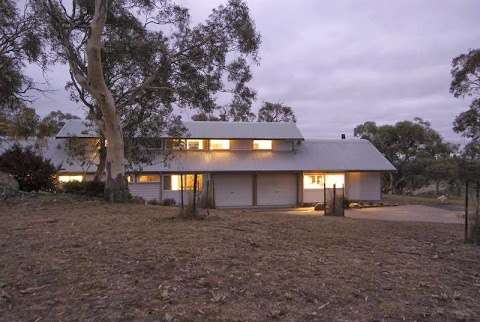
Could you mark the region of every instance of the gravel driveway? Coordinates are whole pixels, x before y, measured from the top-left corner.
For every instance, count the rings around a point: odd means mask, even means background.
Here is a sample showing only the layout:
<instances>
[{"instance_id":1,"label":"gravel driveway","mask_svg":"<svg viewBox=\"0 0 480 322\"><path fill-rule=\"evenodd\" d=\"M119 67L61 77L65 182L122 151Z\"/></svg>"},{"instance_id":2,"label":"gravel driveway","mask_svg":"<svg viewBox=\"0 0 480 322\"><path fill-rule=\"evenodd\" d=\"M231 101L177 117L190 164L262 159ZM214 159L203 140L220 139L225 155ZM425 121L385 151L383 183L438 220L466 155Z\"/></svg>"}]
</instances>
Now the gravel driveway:
<instances>
[{"instance_id":1,"label":"gravel driveway","mask_svg":"<svg viewBox=\"0 0 480 322\"><path fill-rule=\"evenodd\" d=\"M455 211L420 205L401 205L403 206L373 208L353 209L346 210L345 213L346 217L364 219L372 219L392 221L426 222L441 223L447 223L462 224L464 219L463 212L461 211Z\"/></svg>"}]
</instances>

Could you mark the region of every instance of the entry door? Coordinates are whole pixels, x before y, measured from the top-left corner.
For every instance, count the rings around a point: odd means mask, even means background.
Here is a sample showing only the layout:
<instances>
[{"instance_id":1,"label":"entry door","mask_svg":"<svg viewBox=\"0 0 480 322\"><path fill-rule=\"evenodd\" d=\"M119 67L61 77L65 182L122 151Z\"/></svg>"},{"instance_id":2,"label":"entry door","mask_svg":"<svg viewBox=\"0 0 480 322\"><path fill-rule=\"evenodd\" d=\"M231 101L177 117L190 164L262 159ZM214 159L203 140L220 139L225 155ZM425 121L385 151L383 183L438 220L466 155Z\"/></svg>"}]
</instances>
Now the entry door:
<instances>
[{"instance_id":1,"label":"entry door","mask_svg":"<svg viewBox=\"0 0 480 322\"><path fill-rule=\"evenodd\" d=\"M257 179L257 204L261 206L294 206L297 202L297 174L291 174L273 173L271 174L258 174Z\"/></svg>"},{"instance_id":2,"label":"entry door","mask_svg":"<svg viewBox=\"0 0 480 322\"><path fill-rule=\"evenodd\" d=\"M218 207L235 207L252 206L253 202L253 189L252 187L253 183L251 174L216 174L213 176L214 180L214 185L215 205Z\"/></svg>"}]
</instances>

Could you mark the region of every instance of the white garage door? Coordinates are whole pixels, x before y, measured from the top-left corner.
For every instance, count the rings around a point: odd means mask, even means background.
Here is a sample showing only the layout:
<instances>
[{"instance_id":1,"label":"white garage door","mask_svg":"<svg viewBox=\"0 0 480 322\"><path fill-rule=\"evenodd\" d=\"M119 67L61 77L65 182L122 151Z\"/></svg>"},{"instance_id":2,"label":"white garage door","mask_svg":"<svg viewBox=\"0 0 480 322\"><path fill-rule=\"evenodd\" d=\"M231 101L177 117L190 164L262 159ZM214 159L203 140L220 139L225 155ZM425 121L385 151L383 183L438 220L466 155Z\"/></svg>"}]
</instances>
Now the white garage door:
<instances>
[{"instance_id":1,"label":"white garage door","mask_svg":"<svg viewBox=\"0 0 480 322\"><path fill-rule=\"evenodd\" d=\"M297 174L258 174L257 179L257 204L263 206L280 206L295 205L297 202Z\"/></svg>"},{"instance_id":2,"label":"white garage door","mask_svg":"<svg viewBox=\"0 0 480 322\"><path fill-rule=\"evenodd\" d=\"M215 205L218 207L234 207L251 206L253 197L252 180L252 175L248 174L218 174L213 176L214 182Z\"/></svg>"}]
</instances>

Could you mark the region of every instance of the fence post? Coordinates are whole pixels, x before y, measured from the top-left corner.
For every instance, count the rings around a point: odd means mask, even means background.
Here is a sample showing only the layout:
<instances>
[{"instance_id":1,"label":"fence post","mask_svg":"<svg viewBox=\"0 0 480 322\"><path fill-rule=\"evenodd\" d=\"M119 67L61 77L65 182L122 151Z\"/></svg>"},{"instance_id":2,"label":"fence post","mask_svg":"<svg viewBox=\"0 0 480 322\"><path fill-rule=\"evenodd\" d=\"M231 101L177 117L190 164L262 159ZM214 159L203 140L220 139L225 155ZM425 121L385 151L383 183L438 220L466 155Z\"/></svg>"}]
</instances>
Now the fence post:
<instances>
[{"instance_id":1,"label":"fence post","mask_svg":"<svg viewBox=\"0 0 480 322\"><path fill-rule=\"evenodd\" d=\"M469 198L469 184L468 179L465 184L465 225L464 230L465 228L464 235L465 233L464 240L466 244L469 240L468 227L468 216Z\"/></svg>"}]
</instances>

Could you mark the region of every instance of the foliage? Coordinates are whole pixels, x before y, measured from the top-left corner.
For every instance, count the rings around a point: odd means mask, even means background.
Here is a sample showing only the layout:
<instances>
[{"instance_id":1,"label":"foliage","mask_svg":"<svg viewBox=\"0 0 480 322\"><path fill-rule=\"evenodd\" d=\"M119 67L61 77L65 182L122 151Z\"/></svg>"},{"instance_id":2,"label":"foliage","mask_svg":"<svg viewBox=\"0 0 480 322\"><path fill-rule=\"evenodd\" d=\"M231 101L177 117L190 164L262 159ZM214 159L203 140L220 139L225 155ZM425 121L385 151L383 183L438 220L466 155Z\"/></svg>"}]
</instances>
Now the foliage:
<instances>
[{"instance_id":1,"label":"foliage","mask_svg":"<svg viewBox=\"0 0 480 322\"><path fill-rule=\"evenodd\" d=\"M135 136L151 137L170 132L181 133L185 130L181 125L181 119L174 115L174 107L194 109L207 114L221 113L226 120L250 120L253 114L249 111L256 93L247 86L251 78L249 62L258 62L258 51L260 40L246 4L240 0L231 0L226 4L214 9L206 21L196 25L191 24L188 9L169 1L150 1L110 1L103 40L103 72L107 86L112 93L123 128L128 160L135 159L147 150L132 142ZM102 113L88 89L81 84L87 73L85 57L88 27L92 19L93 1L73 1L73 8L64 8L60 1L32 0L37 12L44 22L41 26L44 36L52 44L51 49L58 61L70 63L71 79L67 86L73 100L81 102L89 108L91 118L102 120ZM219 93L232 97L230 103L222 106L217 104L216 99Z\"/></svg>"},{"instance_id":2,"label":"foliage","mask_svg":"<svg viewBox=\"0 0 480 322\"><path fill-rule=\"evenodd\" d=\"M176 204L176 200L171 198L165 198L167 199L163 199L162 204L164 206L175 206Z\"/></svg>"},{"instance_id":3,"label":"foliage","mask_svg":"<svg viewBox=\"0 0 480 322\"><path fill-rule=\"evenodd\" d=\"M0 29L1 33L0 42L0 111L12 111L23 105L28 99L28 91L33 89L34 85L31 79L26 76L22 71L26 63L39 63L44 67L46 63L46 55L44 54L42 41L37 32L37 27L39 22L38 18L30 6L25 6L22 12L18 10L14 1L8 0L0 0Z\"/></svg>"},{"instance_id":4,"label":"foliage","mask_svg":"<svg viewBox=\"0 0 480 322\"><path fill-rule=\"evenodd\" d=\"M72 137L65 140L64 150L65 150L67 157L66 162L72 165L78 163L83 170L86 171L92 168L96 165L96 161L98 152L98 139L89 139Z\"/></svg>"},{"instance_id":5,"label":"foliage","mask_svg":"<svg viewBox=\"0 0 480 322\"><path fill-rule=\"evenodd\" d=\"M39 117L33 108L26 107L22 107L13 114L7 124L7 135L15 138L19 138L26 139L30 137L34 137L36 134L39 122Z\"/></svg>"},{"instance_id":6,"label":"foliage","mask_svg":"<svg viewBox=\"0 0 480 322\"><path fill-rule=\"evenodd\" d=\"M51 137L56 135L65 124L67 120L78 119L80 118L69 113L64 113L59 110L55 111L51 111L48 115L44 117L38 125L38 131L37 136L42 137Z\"/></svg>"},{"instance_id":7,"label":"foliage","mask_svg":"<svg viewBox=\"0 0 480 322\"><path fill-rule=\"evenodd\" d=\"M66 193L69 193L81 195L93 197L103 197L104 190L105 186L104 182L96 181L84 181L80 182L76 181L68 182L62 184L63 191Z\"/></svg>"},{"instance_id":8,"label":"foliage","mask_svg":"<svg viewBox=\"0 0 480 322\"><path fill-rule=\"evenodd\" d=\"M375 122L366 122L358 126L354 130L354 135L361 138L369 140L396 168L397 170L393 175L384 177L384 189L402 193L406 189L416 189L432 181L445 180L455 177L452 169L451 156L457 149L457 147L445 141L438 132L431 128L430 123L416 117L414 121L402 121L392 125L387 125L377 126ZM439 172L448 170L442 178Z\"/></svg>"},{"instance_id":9,"label":"foliage","mask_svg":"<svg viewBox=\"0 0 480 322\"><path fill-rule=\"evenodd\" d=\"M262 122L289 122L296 123L296 117L291 107L278 103L264 102L263 106L259 109L257 121Z\"/></svg>"},{"instance_id":10,"label":"foliage","mask_svg":"<svg viewBox=\"0 0 480 322\"><path fill-rule=\"evenodd\" d=\"M18 145L14 145L0 156L0 171L2 171L13 175L18 182L20 190L29 191L37 191L41 190L46 191L55 191L55 177L57 170L53 164L49 160L45 160L42 156L38 155L29 147L24 149Z\"/></svg>"}]
</instances>

